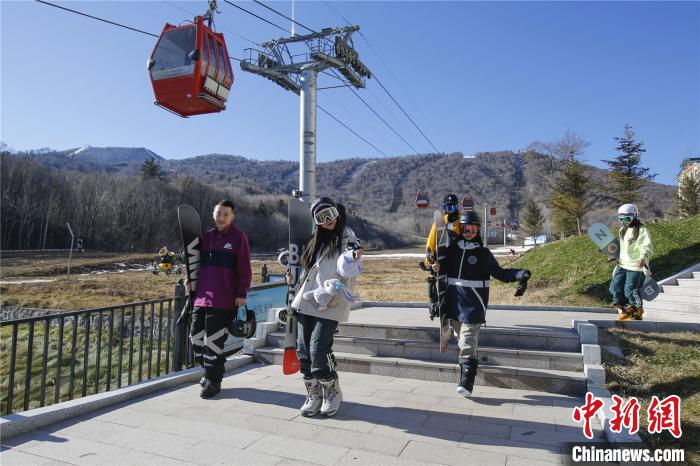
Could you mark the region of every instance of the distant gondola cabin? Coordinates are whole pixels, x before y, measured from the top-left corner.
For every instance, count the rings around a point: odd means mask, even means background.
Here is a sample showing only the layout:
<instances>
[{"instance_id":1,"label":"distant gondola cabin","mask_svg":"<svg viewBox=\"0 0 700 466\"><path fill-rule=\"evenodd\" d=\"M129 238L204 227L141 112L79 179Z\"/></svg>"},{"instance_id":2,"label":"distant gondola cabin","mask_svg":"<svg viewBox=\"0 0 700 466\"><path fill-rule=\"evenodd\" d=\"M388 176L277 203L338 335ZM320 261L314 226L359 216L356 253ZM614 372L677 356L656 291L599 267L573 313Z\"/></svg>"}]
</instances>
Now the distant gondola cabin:
<instances>
[{"instance_id":1,"label":"distant gondola cabin","mask_svg":"<svg viewBox=\"0 0 700 466\"><path fill-rule=\"evenodd\" d=\"M463 211L467 212L468 211L474 211L474 201L472 196L471 195L467 195L463 197L462 202L462 207Z\"/></svg>"},{"instance_id":2,"label":"distant gondola cabin","mask_svg":"<svg viewBox=\"0 0 700 466\"><path fill-rule=\"evenodd\" d=\"M429 201L428 192L426 191L422 192L418 190L416 197L415 204L417 208L428 208L429 206Z\"/></svg>"},{"instance_id":3,"label":"distant gondola cabin","mask_svg":"<svg viewBox=\"0 0 700 466\"><path fill-rule=\"evenodd\" d=\"M220 112L225 109L234 78L223 35L212 31L205 23L203 16L197 16L193 23L182 26L176 26L166 23L147 64L155 96L155 104L184 117L195 115Z\"/></svg>"}]
</instances>

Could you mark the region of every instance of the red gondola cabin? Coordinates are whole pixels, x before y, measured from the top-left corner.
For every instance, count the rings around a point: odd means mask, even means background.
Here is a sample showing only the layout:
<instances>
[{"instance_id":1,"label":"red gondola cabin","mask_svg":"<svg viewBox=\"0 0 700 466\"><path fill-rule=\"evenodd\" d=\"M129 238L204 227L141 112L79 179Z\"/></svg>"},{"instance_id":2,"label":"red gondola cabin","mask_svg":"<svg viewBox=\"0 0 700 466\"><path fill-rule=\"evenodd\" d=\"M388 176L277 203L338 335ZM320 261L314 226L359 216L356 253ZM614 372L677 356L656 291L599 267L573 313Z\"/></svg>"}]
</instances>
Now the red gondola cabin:
<instances>
[{"instance_id":1,"label":"red gondola cabin","mask_svg":"<svg viewBox=\"0 0 700 466\"><path fill-rule=\"evenodd\" d=\"M417 208L428 208L429 206L429 200L428 193L427 191L423 192L419 191L418 190L415 202Z\"/></svg>"},{"instance_id":2,"label":"red gondola cabin","mask_svg":"<svg viewBox=\"0 0 700 466\"><path fill-rule=\"evenodd\" d=\"M155 96L155 104L184 117L195 115L219 112L224 110L234 78L223 35L212 31L205 23L203 16L197 16L192 24L177 26L166 23L147 64Z\"/></svg>"},{"instance_id":3,"label":"red gondola cabin","mask_svg":"<svg viewBox=\"0 0 700 466\"><path fill-rule=\"evenodd\" d=\"M462 202L462 210L465 212L470 211L474 211L474 201L472 196L471 195L467 195L463 197Z\"/></svg>"}]
</instances>

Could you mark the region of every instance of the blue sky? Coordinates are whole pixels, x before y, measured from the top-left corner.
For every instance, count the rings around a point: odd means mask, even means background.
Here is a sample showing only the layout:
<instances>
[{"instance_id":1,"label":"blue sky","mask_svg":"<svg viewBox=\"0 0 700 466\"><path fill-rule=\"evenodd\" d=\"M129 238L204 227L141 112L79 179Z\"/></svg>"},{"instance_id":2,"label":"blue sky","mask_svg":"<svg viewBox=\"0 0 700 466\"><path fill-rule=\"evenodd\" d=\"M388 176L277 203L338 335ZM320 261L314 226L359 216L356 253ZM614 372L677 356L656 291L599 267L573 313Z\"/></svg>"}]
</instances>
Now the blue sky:
<instances>
[{"instance_id":1,"label":"blue sky","mask_svg":"<svg viewBox=\"0 0 700 466\"><path fill-rule=\"evenodd\" d=\"M588 163L602 167L600 159L614 157L615 137L623 134L624 124L630 124L647 149L643 162L658 174L657 181L672 184L682 158L700 156L700 2L341 2L330 2L331 7L360 28L370 45L356 33L354 43L362 58L442 153L525 149L531 142L557 140L569 129L591 143L582 158ZM299 97L261 77L244 72L234 63L235 83L225 113L182 119L152 105L153 96L145 64L156 39L33 2L1 1L1 140L16 149L34 149L46 146L61 149L82 146L144 146L169 159L218 152L254 158L299 160ZM170 1L69 1L60 5L157 34L166 22L177 23L205 10L207 2ZM390 156L414 153L346 88L319 91L318 103ZM216 25L226 37L230 56L242 58L246 47L256 47L238 36L260 42L284 36L283 32L221 1ZM318 162L356 156L381 157L379 153L321 112L318 116ZM360 95L422 154L432 149L374 81ZM296 2L296 20L314 29L346 24L324 1ZM235 3L289 29L289 21L247 1ZM289 16L291 1L268 3ZM319 87L337 84L331 77L320 76Z\"/></svg>"}]
</instances>

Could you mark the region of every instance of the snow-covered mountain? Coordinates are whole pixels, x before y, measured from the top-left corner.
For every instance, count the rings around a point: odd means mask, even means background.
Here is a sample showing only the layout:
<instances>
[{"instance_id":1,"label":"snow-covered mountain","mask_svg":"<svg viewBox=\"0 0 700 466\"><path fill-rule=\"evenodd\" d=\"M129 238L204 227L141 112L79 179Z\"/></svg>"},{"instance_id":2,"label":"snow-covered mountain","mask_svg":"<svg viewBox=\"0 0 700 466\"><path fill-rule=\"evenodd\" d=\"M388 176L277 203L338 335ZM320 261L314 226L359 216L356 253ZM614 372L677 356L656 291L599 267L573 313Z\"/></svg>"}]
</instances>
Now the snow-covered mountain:
<instances>
[{"instance_id":1,"label":"snow-covered mountain","mask_svg":"<svg viewBox=\"0 0 700 466\"><path fill-rule=\"evenodd\" d=\"M134 148L126 147L94 147L87 145L74 149L70 149L64 152L67 157L80 159L81 161L90 162L101 165L123 165L135 163L142 164L146 159L154 158L158 161L163 161L165 159L147 148L141 147Z\"/></svg>"}]
</instances>

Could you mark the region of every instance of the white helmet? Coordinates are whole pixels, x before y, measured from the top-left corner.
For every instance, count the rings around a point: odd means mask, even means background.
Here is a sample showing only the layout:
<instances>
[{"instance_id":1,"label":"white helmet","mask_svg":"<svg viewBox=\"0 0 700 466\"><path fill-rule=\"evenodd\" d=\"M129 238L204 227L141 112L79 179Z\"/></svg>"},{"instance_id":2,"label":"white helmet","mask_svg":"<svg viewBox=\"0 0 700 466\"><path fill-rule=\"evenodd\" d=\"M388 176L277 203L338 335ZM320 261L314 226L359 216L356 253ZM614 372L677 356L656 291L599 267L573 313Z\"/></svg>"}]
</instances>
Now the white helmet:
<instances>
[{"instance_id":1,"label":"white helmet","mask_svg":"<svg viewBox=\"0 0 700 466\"><path fill-rule=\"evenodd\" d=\"M638 209L636 205L635 204L627 203L629 204L624 204L618 208L618 215L630 215L636 218L638 215Z\"/></svg>"}]
</instances>

